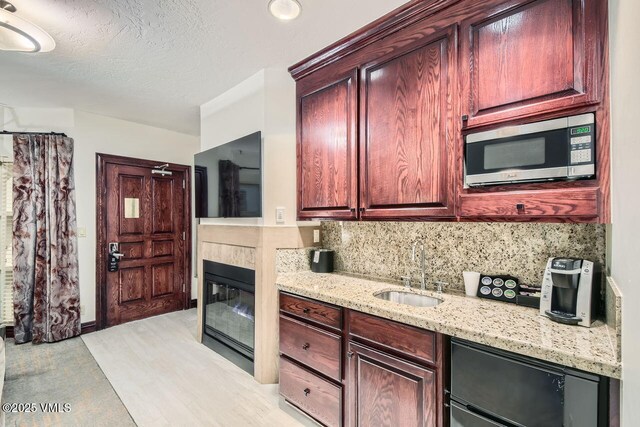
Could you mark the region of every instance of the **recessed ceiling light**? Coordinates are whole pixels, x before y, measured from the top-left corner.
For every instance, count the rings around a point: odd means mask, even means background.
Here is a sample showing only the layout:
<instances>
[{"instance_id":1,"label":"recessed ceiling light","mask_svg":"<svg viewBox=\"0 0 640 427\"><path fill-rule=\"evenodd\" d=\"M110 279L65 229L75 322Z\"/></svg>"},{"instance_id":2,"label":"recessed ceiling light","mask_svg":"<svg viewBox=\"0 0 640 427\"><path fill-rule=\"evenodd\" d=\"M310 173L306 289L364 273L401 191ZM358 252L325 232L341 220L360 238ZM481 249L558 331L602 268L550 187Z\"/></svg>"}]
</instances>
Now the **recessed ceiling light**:
<instances>
[{"instance_id":1,"label":"recessed ceiling light","mask_svg":"<svg viewBox=\"0 0 640 427\"><path fill-rule=\"evenodd\" d=\"M49 34L36 25L15 15L16 8L10 3L4 0L0 0L0 50L8 51L31 52L47 52L55 49L55 42Z\"/></svg>"},{"instance_id":2,"label":"recessed ceiling light","mask_svg":"<svg viewBox=\"0 0 640 427\"><path fill-rule=\"evenodd\" d=\"M278 19L287 21L292 20L296 18L300 15L302 9L300 3L296 0L270 0L268 7L271 14Z\"/></svg>"}]
</instances>

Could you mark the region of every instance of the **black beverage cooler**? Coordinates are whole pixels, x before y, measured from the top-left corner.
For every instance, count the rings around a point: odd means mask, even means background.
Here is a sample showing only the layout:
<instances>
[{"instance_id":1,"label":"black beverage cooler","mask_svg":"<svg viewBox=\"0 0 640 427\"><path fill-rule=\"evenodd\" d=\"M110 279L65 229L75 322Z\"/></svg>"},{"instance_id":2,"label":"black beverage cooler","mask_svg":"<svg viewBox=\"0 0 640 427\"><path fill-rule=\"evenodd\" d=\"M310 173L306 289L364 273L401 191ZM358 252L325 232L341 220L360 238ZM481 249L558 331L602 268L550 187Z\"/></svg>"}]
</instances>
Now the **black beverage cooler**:
<instances>
[{"instance_id":1,"label":"black beverage cooler","mask_svg":"<svg viewBox=\"0 0 640 427\"><path fill-rule=\"evenodd\" d=\"M451 345L451 372L450 427L493 427L497 426L556 427L603 427L608 424L608 379L587 373L459 340L453 339Z\"/></svg>"}]
</instances>

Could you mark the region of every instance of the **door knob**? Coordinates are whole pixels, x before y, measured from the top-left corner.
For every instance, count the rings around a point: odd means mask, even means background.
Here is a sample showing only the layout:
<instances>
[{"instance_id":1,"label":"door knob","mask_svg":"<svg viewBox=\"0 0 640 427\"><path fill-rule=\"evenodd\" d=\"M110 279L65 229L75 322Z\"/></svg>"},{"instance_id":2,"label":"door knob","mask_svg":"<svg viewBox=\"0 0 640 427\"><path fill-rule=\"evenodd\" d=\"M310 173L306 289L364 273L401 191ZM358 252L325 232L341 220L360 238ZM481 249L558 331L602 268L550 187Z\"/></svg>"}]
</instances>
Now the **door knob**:
<instances>
[{"instance_id":1,"label":"door knob","mask_svg":"<svg viewBox=\"0 0 640 427\"><path fill-rule=\"evenodd\" d=\"M309 343L305 343L302 347L302 349L306 351L307 350L310 348L310 344Z\"/></svg>"},{"instance_id":2,"label":"door knob","mask_svg":"<svg viewBox=\"0 0 640 427\"><path fill-rule=\"evenodd\" d=\"M303 390L305 396L308 396L310 394L310 390L311 389L307 388L305 390L304 388L304 392Z\"/></svg>"}]
</instances>

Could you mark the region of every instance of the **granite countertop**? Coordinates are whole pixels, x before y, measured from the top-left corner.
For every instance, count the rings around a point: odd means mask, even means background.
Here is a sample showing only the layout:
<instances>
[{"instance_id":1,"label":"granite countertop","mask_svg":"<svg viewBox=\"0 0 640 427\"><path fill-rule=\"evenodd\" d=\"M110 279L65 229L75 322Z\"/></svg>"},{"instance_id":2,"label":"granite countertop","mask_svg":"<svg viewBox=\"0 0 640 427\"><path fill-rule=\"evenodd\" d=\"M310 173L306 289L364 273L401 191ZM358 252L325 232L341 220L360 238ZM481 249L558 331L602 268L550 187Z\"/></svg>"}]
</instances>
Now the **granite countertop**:
<instances>
[{"instance_id":1,"label":"granite countertop","mask_svg":"<svg viewBox=\"0 0 640 427\"><path fill-rule=\"evenodd\" d=\"M305 271L279 274L276 283L280 290L341 306L377 316L497 348L590 372L619 379L622 373L615 329L599 321L589 328L559 324L539 315L538 310L512 304L465 296L459 293L449 292L439 295L432 291L421 291L413 288L409 291L440 298L444 301L436 307L420 308L382 300L372 295L379 291L404 289L399 284L341 273L321 274Z\"/></svg>"}]
</instances>

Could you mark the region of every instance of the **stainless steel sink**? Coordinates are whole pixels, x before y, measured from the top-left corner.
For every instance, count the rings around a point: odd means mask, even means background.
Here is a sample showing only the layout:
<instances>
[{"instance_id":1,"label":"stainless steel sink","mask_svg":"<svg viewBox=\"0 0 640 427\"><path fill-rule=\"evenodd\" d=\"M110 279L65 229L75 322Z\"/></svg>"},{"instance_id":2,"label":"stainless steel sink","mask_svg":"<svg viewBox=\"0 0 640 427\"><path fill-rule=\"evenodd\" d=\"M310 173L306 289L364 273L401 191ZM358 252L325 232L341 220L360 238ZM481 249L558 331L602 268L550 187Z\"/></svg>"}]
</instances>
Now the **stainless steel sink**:
<instances>
[{"instance_id":1,"label":"stainless steel sink","mask_svg":"<svg viewBox=\"0 0 640 427\"><path fill-rule=\"evenodd\" d=\"M424 295L401 291L385 291L374 294L375 297L381 299L397 303L419 307L435 307L444 301L440 299Z\"/></svg>"}]
</instances>

